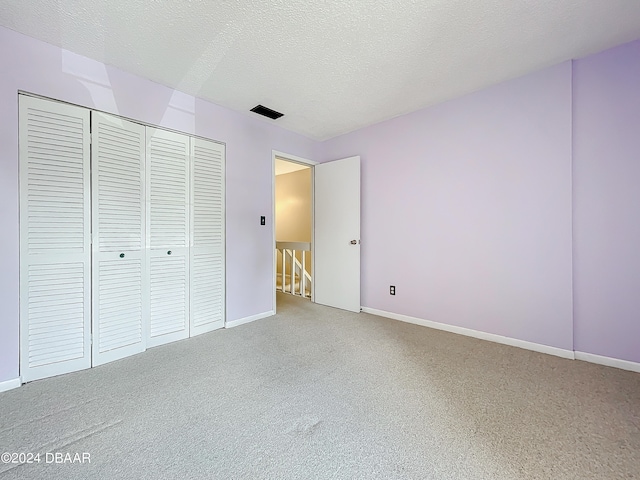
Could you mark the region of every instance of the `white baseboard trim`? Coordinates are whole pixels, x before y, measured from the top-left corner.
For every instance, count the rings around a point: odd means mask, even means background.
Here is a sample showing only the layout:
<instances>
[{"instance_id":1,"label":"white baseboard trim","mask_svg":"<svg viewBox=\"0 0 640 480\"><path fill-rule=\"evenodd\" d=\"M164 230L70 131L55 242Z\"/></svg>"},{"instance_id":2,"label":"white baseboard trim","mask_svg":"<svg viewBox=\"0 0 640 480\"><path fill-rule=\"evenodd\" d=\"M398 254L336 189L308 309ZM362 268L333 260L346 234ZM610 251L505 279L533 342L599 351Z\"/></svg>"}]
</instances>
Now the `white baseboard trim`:
<instances>
[{"instance_id":1,"label":"white baseboard trim","mask_svg":"<svg viewBox=\"0 0 640 480\"><path fill-rule=\"evenodd\" d=\"M575 359L592 363L608 366L640 373L640 363L593 354L576 351L575 354Z\"/></svg>"},{"instance_id":2,"label":"white baseboard trim","mask_svg":"<svg viewBox=\"0 0 640 480\"><path fill-rule=\"evenodd\" d=\"M271 311L269 311L254 315L235 320L226 322L225 324L225 328L231 328L236 327L240 325L248 323L275 315L275 313L272 309Z\"/></svg>"},{"instance_id":3,"label":"white baseboard trim","mask_svg":"<svg viewBox=\"0 0 640 480\"><path fill-rule=\"evenodd\" d=\"M0 382L0 392L4 392L12 389L20 387L22 383L20 378L17 378L9 380L2 382Z\"/></svg>"},{"instance_id":4,"label":"white baseboard trim","mask_svg":"<svg viewBox=\"0 0 640 480\"><path fill-rule=\"evenodd\" d=\"M575 359L573 351L503 336L451 325L431 321L405 315L388 312L367 307L362 307L363 312L392 319L458 334L525 349L569 359Z\"/></svg>"}]
</instances>

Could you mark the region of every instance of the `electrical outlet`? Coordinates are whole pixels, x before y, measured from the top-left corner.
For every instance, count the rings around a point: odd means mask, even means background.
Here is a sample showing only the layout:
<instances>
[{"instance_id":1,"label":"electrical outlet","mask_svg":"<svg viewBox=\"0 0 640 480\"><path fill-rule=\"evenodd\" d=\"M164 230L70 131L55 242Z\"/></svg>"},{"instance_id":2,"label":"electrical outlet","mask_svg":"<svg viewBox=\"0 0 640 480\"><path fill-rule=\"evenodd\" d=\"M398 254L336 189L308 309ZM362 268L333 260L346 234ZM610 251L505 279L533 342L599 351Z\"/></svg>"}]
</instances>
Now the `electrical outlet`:
<instances>
[{"instance_id":1,"label":"electrical outlet","mask_svg":"<svg viewBox=\"0 0 640 480\"><path fill-rule=\"evenodd\" d=\"M396 287L392 285L390 287L390 295L395 295L396 291Z\"/></svg>"}]
</instances>

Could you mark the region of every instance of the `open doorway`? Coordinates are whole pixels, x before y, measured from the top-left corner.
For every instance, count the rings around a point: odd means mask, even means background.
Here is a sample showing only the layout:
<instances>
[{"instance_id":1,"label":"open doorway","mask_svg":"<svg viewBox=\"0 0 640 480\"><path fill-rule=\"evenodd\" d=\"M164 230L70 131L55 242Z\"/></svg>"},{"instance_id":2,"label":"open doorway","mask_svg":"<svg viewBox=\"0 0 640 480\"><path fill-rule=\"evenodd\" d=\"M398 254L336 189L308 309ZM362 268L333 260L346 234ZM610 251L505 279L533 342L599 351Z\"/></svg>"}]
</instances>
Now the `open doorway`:
<instances>
[{"instance_id":1,"label":"open doorway","mask_svg":"<svg viewBox=\"0 0 640 480\"><path fill-rule=\"evenodd\" d=\"M273 162L274 224L275 249L274 254L274 311L276 307L276 291L309 299L313 299L313 163L295 156L274 152Z\"/></svg>"},{"instance_id":2,"label":"open doorway","mask_svg":"<svg viewBox=\"0 0 640 480\"><path fill-rule=\"evenodd\" d=\"M356 312L361 311L360 288L360 157L356 156L325 162L320 164L295 156L272 151L273 178L272 189L274 226L273 231L273 310L277 312L277 272L281 273L280 289L288 293L297 292L300 296L308 298L309 293L312 302ZM276 212L276 159L280 165L296 163L303 170L307 167L311 180L309 205L311 226L310 245L305 241L292 241L281 236L276 238L276 223L278 219ZM309 259L302 257L302 251L310 252ZM307 286L307 280L311 280L310 293ZM311 271L304 272L303 265L308 267ZM279 256L276 246L282 247ZM295 204L299 201L294 198L290 203ZM306 240L307 236L297 237ZM280 205L277 210L283 211Z\"/></svg>"}]
</instances>

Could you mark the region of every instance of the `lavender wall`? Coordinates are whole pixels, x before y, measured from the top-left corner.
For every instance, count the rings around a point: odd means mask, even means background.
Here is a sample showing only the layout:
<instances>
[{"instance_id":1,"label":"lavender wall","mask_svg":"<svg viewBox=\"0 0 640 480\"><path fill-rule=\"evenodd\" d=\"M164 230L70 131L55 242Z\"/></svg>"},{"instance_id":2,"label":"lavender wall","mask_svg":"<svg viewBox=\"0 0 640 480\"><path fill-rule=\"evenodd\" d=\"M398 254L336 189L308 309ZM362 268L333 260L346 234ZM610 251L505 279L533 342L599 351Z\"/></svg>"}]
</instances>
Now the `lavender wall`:
<instances>
[{"instance_id":1,"label":"lavender wall","mask_svg":"<svg viewBox=\"0 0 640 480\"><path fill-rule=\"evenodd\" d=\"M308 158L313 158L316 143L296 134L234 112L8 30L0 27L0 112L0 252L0 382L18 377L19 314L18 159L18 89L121 115L142 121L225 142L227 150L226 196L227 206L227 319L232 320L272 310L273 295L272 288L273 262L271 204L272 149ZM267 215L268 227L260 227L259 215Z\"/></svg>"},{"instance_id":2,"label":"lavender wall","mask_svg":"<svg viewBox=\"0 0 640 480\"><path fill-rule=\"evenodd\" d=\"M362 156L362 304L368 307L572 350L571 111L571 62L566 63L454 100L326 141L319 152L322 161L354 155ZM397 285L396 297L388 294L390 284Z\"/></svg>"},{"instance_id":3,"label":"lavender wall","mask_svg":"<svg viewBox=\"0 0 640 480\"><path fill-rule=\"evenodd\" d=\"M640 297L637 293L640 282L640 222L638 218L640 166L640 40L572 63L567 62L446 103L378 124L319 144L308 139L2 28L0 59L0 255L0 382L18 377L18 216L17 93L20 89L225 142L227 146L227 316L230 321L272 309L272 226L260 227L258 218L271 212L271 149L323 161L354 155L362 156L362 302L365 306L566 349L640 362ZM397 285L396 297L388 296L388 285Z\"/></svg>"},{"instance_id":4,"label":"lavender wall","mask_svg":"<svg viewBox=\"0 0 640 480\"><path fill-rule=\"evenodd\" d=\"M640 362L640 40L574 62L573 172L574 192L574 284L575 350L632 361Z\"/></svg>"}]
</instances>

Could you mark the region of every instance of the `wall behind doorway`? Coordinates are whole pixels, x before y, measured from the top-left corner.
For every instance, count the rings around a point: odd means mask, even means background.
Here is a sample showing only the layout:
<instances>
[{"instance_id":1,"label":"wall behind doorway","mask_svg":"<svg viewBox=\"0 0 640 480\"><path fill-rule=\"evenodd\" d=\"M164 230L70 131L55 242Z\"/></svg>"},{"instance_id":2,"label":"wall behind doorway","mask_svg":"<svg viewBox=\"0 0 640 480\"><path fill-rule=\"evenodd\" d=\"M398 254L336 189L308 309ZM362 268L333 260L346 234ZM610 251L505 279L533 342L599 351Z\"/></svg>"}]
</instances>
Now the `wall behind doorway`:
<instances>
[{"instance_id":1,"label":"wall behind doorway","mask_svg":"<svg viewBox=\"0 0 640 480\"><path fill-rule=\"evenodd\" d=\"M290 173L275 176L275 189L276 215L275 219L276 241L287 241L312 242L312 168L307 168ZM311 273L311 254L306 255L306 269ZM278 254L277 268L281 273L281 259Z\"/></svg>"}]
</instances>

